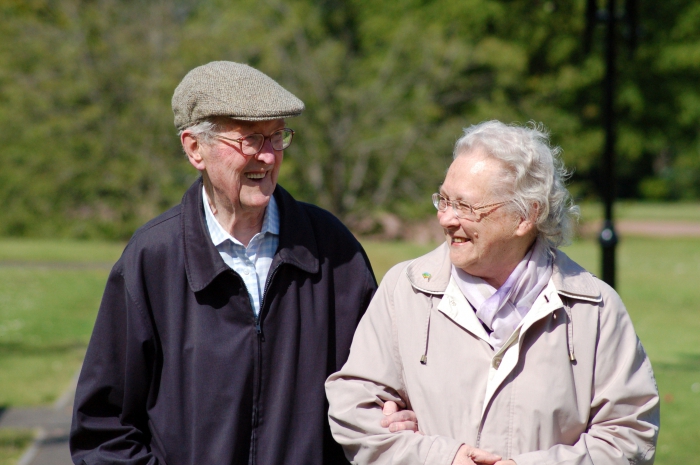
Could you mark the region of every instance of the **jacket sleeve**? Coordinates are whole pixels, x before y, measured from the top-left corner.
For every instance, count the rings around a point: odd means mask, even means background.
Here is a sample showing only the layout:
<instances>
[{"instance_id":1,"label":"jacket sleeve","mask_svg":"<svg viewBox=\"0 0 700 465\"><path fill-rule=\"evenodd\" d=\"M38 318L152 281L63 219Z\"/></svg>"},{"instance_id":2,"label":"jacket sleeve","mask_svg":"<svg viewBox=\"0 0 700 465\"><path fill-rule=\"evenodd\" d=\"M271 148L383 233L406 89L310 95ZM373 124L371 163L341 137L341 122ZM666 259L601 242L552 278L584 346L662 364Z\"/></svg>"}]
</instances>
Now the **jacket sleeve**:
<instances>
[{"instance_id":1,"label":"jacket sleeve","mask_svg":"<svg viewBox=\"0 0 700 465\"><path fill-rule=\"evenodd\" d=\"M426 436L408 431L393 433L379 424L383 417L382 408L386 401L395 401L403 408L410 407L403 380L396 342L392 294L397 276L404 268L394 268L385 277L361 321L354 336L348 360L340 371L330 376L326 382L326 392L329 402L329 420L334 439L343 446L346 456L352 463L371 464L451 464L462 442L441 436Z\"/></svg>"},{"instance_id":2,"label":"jacket sleeve","mask_svg":"<svg viewBox=\"0 0 700 465\"><path fill-rule=\"evenodd\" d=\"M601 282L603 288L604 304L600 309L599 331L595 359L594 382L588 428L574 445L557 445L547 450L527 453L511 458L519 465L550 464L601 464L640 465L653 463L660 422L658 390L649 360L634 330L630 317L616 292Z\"/></svg>"},{"instance_id":3,"label":"jacket sleeve","mask_svg":"<svg viewBox=\"0 0 700 465\"><path fill-rule=\"evenodd\" d=\"M73 460L76 464L97 464L118 463L126 465L154 465L159 462L152 454L149 447L151 437L148 429L147 402L155 356L155 346L152 327L143 307L128 290L124 277L118 268L119 262L112 271L108 280L77 386L70 437L70 447Z\"/></svg>"}]
</instances>

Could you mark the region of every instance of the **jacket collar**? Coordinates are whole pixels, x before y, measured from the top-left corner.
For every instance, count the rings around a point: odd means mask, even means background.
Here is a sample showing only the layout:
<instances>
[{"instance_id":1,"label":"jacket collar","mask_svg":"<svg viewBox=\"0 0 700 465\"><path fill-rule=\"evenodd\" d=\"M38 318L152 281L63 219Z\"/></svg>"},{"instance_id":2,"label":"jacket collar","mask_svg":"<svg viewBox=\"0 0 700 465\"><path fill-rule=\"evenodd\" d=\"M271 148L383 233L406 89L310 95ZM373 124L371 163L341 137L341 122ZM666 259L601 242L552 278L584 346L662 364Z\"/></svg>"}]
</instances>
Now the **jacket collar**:
<instances>
[{"instance_id":1,"label":"jacket collar","mask_svg":"<svg viewBox=\"0 0 700 465\"><path fill-rule=\"evenodd\" d=\"M204 216L202 193L202 181L201 176L184 194L181 205L181 222L186 272L190 288L194 292L202 291L220 274L230 270L219 254L209 235ZM319 271L319 261L315 235L306 211L278 184L274 192L280 214L280 237L279 246L272 263L271 269L282 263L290 264L312 274Z\"/></svg>"},{"instance_id":2,"label":"jacket collar","mask_svg":"<svg viewBox=\"0 0 700 465\"><path fill-rule=\"evenodd\" d=\"M425 255L414 260L409 264L406 270L407 276L412 286L418 290L433 294L444 294L451 277L451 263L449 259L449 252L447 244L443 243L439 247ZM568 257L565 253L555 248L554 267L552 281L559 294L572 298L594 302L600 302L602 298L594 277L587 271Z\"/></svg>"}]
</instances>

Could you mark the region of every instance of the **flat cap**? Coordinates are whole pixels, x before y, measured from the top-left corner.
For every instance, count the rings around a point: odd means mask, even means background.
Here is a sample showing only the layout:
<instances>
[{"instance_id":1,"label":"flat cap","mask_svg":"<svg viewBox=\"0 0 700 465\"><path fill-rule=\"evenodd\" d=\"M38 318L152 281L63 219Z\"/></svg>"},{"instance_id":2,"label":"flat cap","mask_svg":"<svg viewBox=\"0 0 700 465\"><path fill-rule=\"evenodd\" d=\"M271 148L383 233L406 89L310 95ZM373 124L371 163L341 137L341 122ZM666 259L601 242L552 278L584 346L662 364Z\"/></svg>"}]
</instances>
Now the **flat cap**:
<instances>
[{"instance_id":1,"label":"flat cap","mask_svg":"<svg viewBox=\"0 0 700 465\"><path fill-rule=\"evenodd\" d=\"M174 124L180 130L211 116L229 116L238 120L257 121L270 120L298 116L304 109L303 102L267 75L245 64L226 61L215 61L195 68L186 75L175 90L172 100L172 107L174 114Z\"/></svg>"}]
</instances>

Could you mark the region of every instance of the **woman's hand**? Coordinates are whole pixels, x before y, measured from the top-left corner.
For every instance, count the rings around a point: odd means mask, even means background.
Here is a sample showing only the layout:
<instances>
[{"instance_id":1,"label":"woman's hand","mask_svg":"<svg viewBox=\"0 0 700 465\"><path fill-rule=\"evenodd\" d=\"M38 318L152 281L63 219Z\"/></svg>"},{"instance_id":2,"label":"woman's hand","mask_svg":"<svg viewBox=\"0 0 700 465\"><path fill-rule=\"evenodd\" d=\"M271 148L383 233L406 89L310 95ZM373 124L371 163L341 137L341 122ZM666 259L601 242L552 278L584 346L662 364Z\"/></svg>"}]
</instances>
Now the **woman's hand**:
<instances>
[{"instance_id":1,"label":"woman's hand","mask_svg":"<svg viewBox=\"0 0 700 465\"><path fill-rule=\"evenodd\" d=\"M501 461L501 457L471 446L463 444L458 451L451 465L512 465L507 461Z\"/></svg>"},{"instance_id":2,"label":"woman's hand","mask_svg":"<svg viewBox=\"0 0 700 465\"><path fill-rule=\"evenodd\" d=\"M382 427L386 427L392 432L408 430L421 434L418 428L418 420L415 414L412 410L400 410L397 404L393 401L388 401L384 403L383 411L384 417L380 423ZM458 451L453 461L453 465L517 465L514 461L510 460L501 461L501 457L471 446L463 444Z\"/></svg>"},{"instance_id":3,"label":"woman's hand","mask_svg":"<svg viewBox=\"0 0 700 465\"><path fill-rule=\"evenodd\" d=\"M400 410L397 404L392 401L386 401L383 408L383 413L385 416L380 423L382 427L388 427L390 432L396 432L405 430L409 430L421 434L418 429L418 421L415 413L411 410Z\"/></svg>"}]
</instances>

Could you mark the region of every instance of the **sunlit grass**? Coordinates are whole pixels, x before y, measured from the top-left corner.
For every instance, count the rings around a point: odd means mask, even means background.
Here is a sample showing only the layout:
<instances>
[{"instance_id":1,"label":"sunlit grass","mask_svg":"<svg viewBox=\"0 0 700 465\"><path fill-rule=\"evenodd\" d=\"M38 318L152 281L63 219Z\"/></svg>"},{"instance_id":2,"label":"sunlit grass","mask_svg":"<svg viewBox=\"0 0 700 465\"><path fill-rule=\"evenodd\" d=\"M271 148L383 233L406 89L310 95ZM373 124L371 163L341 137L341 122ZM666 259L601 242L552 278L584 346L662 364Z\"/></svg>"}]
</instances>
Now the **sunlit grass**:
<instances>
[{"instance_id":1,"label":"sunlit grass","mask_svg":"<svg viewBox=\"0 0 700 465\"><path fill-rule=\"evenodd\" d=\"M17 239L3 238L0 242L0 261L24 261L76 263L114 263L119 257L125 244L109 242L87 241L72 241L68 240L52 241L33 239Z\"/></svg>"},{"instance_id":2,"label":"sunlit grass","mask_svg":"<svg viewBox=\"0 0 700 465\"><path fill-rule=\"evenodd\" d=\"M51 403L61 394L80 365L90 335L108 271L100 269L89 270L58 269L14 266L0 268L0 380L0 405L31 405Z\"/></svg>"},{"instance_id":3,"label":"sunlit grass","mask_svg":"<svg viewBox=\"0 0 700 465\"><path fill-rule=\"evenodd\" d=\"M0 465L15 465L31 442L33 438L33 434L31 431L25 430L0 429Z\"/></svg>"}]
</instances>

